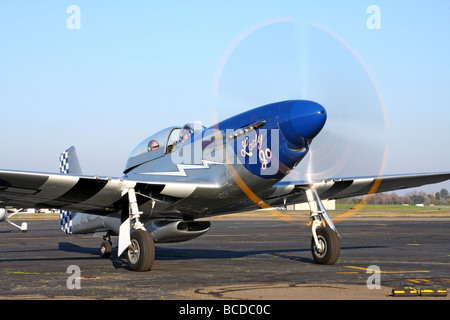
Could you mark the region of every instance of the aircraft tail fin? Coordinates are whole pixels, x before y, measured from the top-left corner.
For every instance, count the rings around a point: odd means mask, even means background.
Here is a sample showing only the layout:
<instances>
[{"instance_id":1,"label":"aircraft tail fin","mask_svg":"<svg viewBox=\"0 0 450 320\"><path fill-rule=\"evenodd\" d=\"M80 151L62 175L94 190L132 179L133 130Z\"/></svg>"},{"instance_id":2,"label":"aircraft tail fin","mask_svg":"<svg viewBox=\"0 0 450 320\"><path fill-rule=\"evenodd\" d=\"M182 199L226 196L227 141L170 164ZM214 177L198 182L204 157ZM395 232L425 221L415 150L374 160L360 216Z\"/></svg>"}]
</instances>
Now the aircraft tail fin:
<instances>
[{"instance_id":1,"label":"aircraft tail fin","mask_svg":"<svg viewBox=\"0 0 450 320\"><path fill-rule=\"evenodd\" d=\"M60 155L60 173L69 174L83 174L79 160L76 151L76 147L72 146Z\"/></svg>"},{"instance_id":2,"label":"aircraft tail fin","mask_svg":"<svg viewBox=\"0 0 450 320\"><path fill-rule=\"evenodd\" d=\"M60 161L60 173L67 174L83 174L79 160L74 146L72 146L61 154L59 159ZM72 234L72 220L76 213L70 211L64 210L60 210L60 217L59 219L61 230L68 234Z\"/></svg>"}]
</instances>

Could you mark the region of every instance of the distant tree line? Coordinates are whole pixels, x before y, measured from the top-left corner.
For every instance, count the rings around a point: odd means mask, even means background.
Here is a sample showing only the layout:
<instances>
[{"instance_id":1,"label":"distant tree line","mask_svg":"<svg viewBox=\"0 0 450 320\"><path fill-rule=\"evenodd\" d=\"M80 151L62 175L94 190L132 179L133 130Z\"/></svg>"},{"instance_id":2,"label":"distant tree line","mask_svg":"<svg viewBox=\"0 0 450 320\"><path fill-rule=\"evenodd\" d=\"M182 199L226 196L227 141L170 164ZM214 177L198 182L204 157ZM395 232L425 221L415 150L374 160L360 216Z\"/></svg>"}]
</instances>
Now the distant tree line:
<instances>
[{"instance_id":1,"label":"distant tree line","mask_svg":"<svg viewBox=\"0 0 450 320\"><path fill-rule=\"evenodd\" d=\"M449 193L447 189L444 188L437 192L428 194L422 191L416 191L407 193L403 196L398 195L394 192L386 193L379 193L373 194L371 198L369 199L368 204L398 205L413 205L422 204L426 206L433 205L450 205L450 197ZM362 197L355 197L351 198L340 199L336 202L340 203L355 204L361 201Z\"/></svg>"}]
</instances>

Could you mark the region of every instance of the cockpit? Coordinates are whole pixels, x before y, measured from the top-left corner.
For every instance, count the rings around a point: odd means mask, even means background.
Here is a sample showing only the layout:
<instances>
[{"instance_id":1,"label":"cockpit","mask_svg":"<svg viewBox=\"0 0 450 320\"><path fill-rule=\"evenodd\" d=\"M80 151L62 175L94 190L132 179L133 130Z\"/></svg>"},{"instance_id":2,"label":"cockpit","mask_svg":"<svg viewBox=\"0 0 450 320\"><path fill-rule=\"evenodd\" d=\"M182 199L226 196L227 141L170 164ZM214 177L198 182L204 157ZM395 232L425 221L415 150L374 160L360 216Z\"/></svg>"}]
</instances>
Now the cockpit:
<instances>
[{"instance_id":1,"label":"cockpit","mask_svg":"<svg viewBox=\"0 0 450 320\"><path fill-rule=\"evenodd\" d=\"M130 154L125 170L125 172L129 171L132 168L146 161L149 161L160 157L166 154L174 151L188 141L195 132L204 130L206 128L199 124L196 123L192 124L187 124L182 127L170 127L162 130L150 136L137 145Z\"/></svg>"}]
</instances>

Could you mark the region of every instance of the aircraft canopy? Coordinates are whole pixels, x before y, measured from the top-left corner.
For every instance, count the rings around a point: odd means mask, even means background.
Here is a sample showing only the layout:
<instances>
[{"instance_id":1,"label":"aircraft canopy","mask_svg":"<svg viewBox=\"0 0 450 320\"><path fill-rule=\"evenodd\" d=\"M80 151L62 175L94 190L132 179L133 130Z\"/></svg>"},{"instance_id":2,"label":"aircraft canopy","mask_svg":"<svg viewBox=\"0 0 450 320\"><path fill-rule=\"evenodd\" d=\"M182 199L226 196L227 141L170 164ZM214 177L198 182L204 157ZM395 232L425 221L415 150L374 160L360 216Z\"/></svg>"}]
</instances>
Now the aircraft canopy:
<instances>
[{"instance_id":1,"label":"aircraft canopy","mask_svg":"<svg viewBox=\"0 0 450 320\"><path fill-rule=\"evenodd\" d=\"M150 136L144 140L135 147L130 154L130 158L135 157L150 151L156 150L160 148L164 148L172 146L176 142L179 144L183 142L195 132L204 130L206 128L204 126L197 124L186 124L182 127L170 127L162 130ZM173 151L174 150L166 150L165 148L165 153Z\"/></svg>"},{"instance_id":2,"label":"aircraft canopy","mask_svg":"<svg viewBox=\"0 0 450 320\"><path fill-rule=\"evenodd\" d=\"M146 138L133 149L129 157L132 158L151 151L160 149L164 149L168 144L171 145L176 141L178 141L181 129L181 127L169 127L158 132Z\"/></svg>"}]
</instances>

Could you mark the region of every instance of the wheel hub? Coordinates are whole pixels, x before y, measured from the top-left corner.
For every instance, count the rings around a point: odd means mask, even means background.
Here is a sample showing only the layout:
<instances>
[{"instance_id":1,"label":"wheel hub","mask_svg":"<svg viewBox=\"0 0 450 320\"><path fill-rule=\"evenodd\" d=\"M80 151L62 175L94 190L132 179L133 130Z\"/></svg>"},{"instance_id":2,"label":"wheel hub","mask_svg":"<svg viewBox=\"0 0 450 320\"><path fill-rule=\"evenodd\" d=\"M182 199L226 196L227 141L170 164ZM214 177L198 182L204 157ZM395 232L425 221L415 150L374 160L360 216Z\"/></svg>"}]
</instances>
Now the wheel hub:
<instances>
[{"instance_id":1,"label":"wheel hub","mask_svg":"<svg viewBox=\"0 0 450 320\"><path fill-rule=\"evenodd\" d=\"M321 258L323 258L325 255L327 250L326 246L326 242L322 236L318 236L318 241L320 245L320 247L316 246L314 246L314 250L317 256Z\"/></svg>"},{"instance_id":2,"label":"wheel hub","mask_svg":"<svg viewBox=\"0 0 450 320\"><path fill-rule=\"evenodd\" d=\"M128 250L128 255L130 262L135 263L137 263L139 259L140 254L140 250L138 242L134 239L132 240Z\"/></svg>"}]
</instances>

